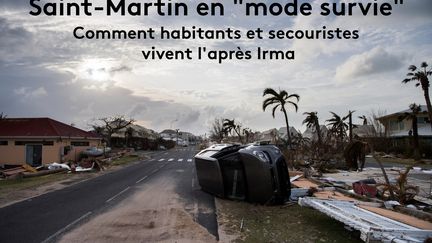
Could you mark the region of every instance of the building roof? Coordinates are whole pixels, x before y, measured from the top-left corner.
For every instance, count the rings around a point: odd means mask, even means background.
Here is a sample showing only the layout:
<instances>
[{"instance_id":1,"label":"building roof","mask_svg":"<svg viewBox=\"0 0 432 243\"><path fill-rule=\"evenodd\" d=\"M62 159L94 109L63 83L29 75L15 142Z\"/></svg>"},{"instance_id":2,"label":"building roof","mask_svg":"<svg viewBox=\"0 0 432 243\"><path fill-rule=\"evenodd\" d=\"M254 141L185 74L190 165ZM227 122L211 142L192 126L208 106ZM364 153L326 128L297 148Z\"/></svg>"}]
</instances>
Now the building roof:
<instances>
[{"instance_id":1,"label":"building roof","mask_svg":"<svg viewBox=\"0 0 432 243\"><path fill-rule=\"evenodd\" d=\"M159 136L160 135L156 132L152 130L136 124L131 124L126 127L121 129L112 135L112 137L124 138L126 136L126 132L128 128L132 128L132 137L142 138L157 139Z\"/></svg>"},{"instance_id":2,"label":"building roof","mask_svg":"<svg viewBox=\"0 0 432 243\"><path fill-rule=\"evenodd\" d=\"M354 134L360 137L368 137L373 136L376 134L376 130L374 126L372 125L356 125L353 129L353 134Z\"/></svg>"},{"instance_id":3,"label":"building roof","mask_svg":"<svg viewBox=\"0 0 432 243\"><path fill-rule=\"evenodd\" d=\"M0 119L0 137L63 137L84 138L88 138L99 139L99 137L93 133L85 131L49 118L6 118L4 119Z\"/></svg>"},{"instance_id":4,"label":"building roof","mask_svg":"<svg viewBox=\"0 0 432 243\"><path fill-rule=\"evenodd\" d=\"M404 115L406 113L410 113L412 112L411 109L407 109L402 111L401 111L386 115L378 118L378 120L381 120L393 117L398 116ZM426 105L420 105L420 110L419 114L427 114L428 110Z\"/></svg>"},{"instance_id":5,"label":"building roof","mask_svg":"<svg viewBox=\"0 0 432 243\"><path fill-rule=\"evenodd\" d=\"M162 134L176 134L178 133L174 130L170 129L166 129L161 132L159 133Z\"/></svg>"}]
</instances>

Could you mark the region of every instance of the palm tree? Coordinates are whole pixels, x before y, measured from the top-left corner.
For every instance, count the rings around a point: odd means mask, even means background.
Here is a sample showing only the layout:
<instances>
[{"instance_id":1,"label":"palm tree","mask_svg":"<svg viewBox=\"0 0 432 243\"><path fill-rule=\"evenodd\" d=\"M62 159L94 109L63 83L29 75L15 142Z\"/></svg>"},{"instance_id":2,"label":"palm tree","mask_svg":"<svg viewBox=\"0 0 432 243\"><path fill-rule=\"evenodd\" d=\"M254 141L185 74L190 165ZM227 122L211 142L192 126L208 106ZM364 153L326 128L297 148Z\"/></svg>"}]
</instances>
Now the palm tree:
<instances>
[{"instance_id":1,"label":"palm tree","mask_svg":"<svg viewBox=\"0 0 432 243\"><path fill-rule=\"evenodd\" d=\"M287 146L292 144L289 128L289 123L286 109L285 105L288 104L292 105L295 109L296 113L298 111L298 107L297 103L299 102L300 96L297 94L289 94L284 90L280 90L278 94L274 89L270 88L266 88L263 93L263 97L268 96L270 96L264 100L262 105L263 109L264 112L268 106L273 105L272 114L273 118L275 118L275 113L278 108L283 112L285 119L288 139L287 142ZM291 99L297 100L296 101L291 101Z\"/></svg>"},{"instance_id":2,"label":"palm tree","mask_svg":"<svg viewBox=\"0 0 432 243\"><path fill-rule=\"evenodd\" d=\"M430 125L432 130L432 107L429 95L429 90L430 84L428 79L429 78L427 77L432 75L432 68L428 69L428 65L426 62L422 62L420 67L419 69L414 65L410 65L408 69L411 71L407 74L407 78L402 81L402 83L407 83L412 81L416 82L416 87L421 86L427 106Z\"/></svg>"},{"instance_id":3,"label":"palm tree","mask_svg":"<svg viewBox=\"0 0 432 243\"><path fill-rule=\"evenodd\" d=\"M253 134L251 129L247 128L244 128L242 131L245 136L245 142L246 144L249 143L249 140Z\"/></svg>"},{"instance_id":4,"label":"palm tree","mask_svg":"<svg viewBox=\"0 0 432 243\"><path fill-rule=\"evenodd\" d=\"M330 125L330 130L334 132L339 139L340 143L342 143L344 138L346 134L346 130L348 129L348 126L345 121L347 117L341 118L340 116L333 112L329 112L333 115L333 117L327 120L329 127Z\"/></svg>"},{"instance_id":5,"label":"palm tree","mask_svg":"<svg viewBox=\"0 0 432 243\"><path fill-rule=\"evenodd\" d=\"M317 117L317 112L306 112L302 114L307 116L306 117L303 121L302 124L307 124L305 125L309 128L315 128L318 138L318 144L321 145L322 143L322 136L320 127L319 122L318 115Z\"/></svg>"},{"instance_id":6,"label":"palm tree","mask_svg":"<svg viewBox=\"0 0 432 243\"><path fill-rule=\"evenodd\" d=\"M352 115L355 111L349 111L348 115L342 119L345 120L348 118L349 120L348 127L349 125L349 141L352 142L353 136L353 130Z\"/></svg>"},{"instance_id":7,"label":"palm tree","mask_svg":"<svg viewBox=\"0 0 432 243\"><path fill-rule=\"evenodd\" d=\"M241 126L240 124L236 124L235 119L229 120L231 119L224 119L223 122L223 127L226 132L227 133L231 133L234 131L235 134L237 134L240 143L244 143L243 142L241 134Z\"/></svg>"},{"instance_id":8,"label":"palm tree","mask_svg":"<svg viewBox=\"0 0 432 243\"><path fill-rule=\"evenodd\" d=\"M413 138L412 142L414 153L414 159L419 161L420 157L420 153L419 138L418 131L417 116L421 111L421 107L414 103L409 106L411 111L412 112L407 112L403 115L399 117L400 122L401 121L405 119L410 120L411 120L412 126L412 138Z\"/></svg>"},{"instance_id":9,"label":"palm tree","mask_svg":"<svg viewBox=\"0 0 432 243\"><path fill-rule=\"evenodd\" d=\"M368 121L366 116L364 115L360 116L358 118L363 120L363 125L368 125Z\"/></svg>"}]
</instances>

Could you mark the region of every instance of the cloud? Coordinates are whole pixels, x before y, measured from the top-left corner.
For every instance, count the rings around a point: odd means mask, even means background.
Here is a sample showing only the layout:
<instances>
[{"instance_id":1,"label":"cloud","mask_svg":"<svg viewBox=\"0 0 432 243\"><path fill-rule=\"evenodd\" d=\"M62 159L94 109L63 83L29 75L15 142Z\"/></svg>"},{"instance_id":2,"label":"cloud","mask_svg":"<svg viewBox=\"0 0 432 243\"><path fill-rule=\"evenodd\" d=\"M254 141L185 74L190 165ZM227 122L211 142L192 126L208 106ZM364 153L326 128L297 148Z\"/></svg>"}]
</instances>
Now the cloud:
<instances>
[{"instance_id":1,"label":"cloud","mask_svg":"<svg viewBox=\"0 0 432 243\"><path fill-rule=\"evenodd\" d=\"M31 89L30 87L20 87L22 88L15 89L14 92L17 95L25 98L29 98L31 99L35 98L39 98L47 95L48 94L44 87L40 87L35 89Z\"/></svg>"},{"instance_id":2,"label":"cloud","mask_svg":"<svg viewBox=\"0 0 432 243\"><path fill-rule=\"evenodd\" d=\"M136 104L129 113L130 117L134 117L142 114L149 109L147 107L145 104Z\"/></svg>"},{"instance_id":3,"label":"cloud","mask_svg":"<svg viewBox=\"0 0 432 243\"><path fill-rule=\"evenodd\" d=\"M369 51L356 55L351 56L346 62L336 68L336 78L342 81L349 82L350 80L357 79L360 77L383 73L391 71L397 70L402 67L403 63L402 61L403 57L399 55L389 52L381 47L377 47Z\"/></svg>"}]
</instances>

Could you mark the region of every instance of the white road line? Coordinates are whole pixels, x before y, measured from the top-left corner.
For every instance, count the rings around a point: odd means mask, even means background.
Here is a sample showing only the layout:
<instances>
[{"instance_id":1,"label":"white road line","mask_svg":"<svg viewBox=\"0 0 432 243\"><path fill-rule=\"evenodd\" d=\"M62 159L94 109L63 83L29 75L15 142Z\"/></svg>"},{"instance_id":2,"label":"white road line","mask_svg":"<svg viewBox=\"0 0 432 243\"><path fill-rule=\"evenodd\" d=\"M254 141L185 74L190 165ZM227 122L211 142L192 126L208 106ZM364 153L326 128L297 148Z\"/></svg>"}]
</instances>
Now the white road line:
<instances>
[{"instance_id":1,"label":"white road line","mask_svg":"<svg viewBox=\"0 0 432 243\"><path fill-rule=\"evenodd\" d=\"M117 197L124 193L125 192L131 188L129 187L127 187L127 188L123 190L106 201L106 203L108 203L113 200Z\"/></svg>"},{"instance_id":2,"label":"white road line","mask_svg":"<svg viewBox=\"0 0 432 243\"><path fill-rule=\"evenodd\" d=\"M174 158L170 158L168 161L170 162L174 160Z\"/></svg>"},{"instance_id":3,"label":"white road line","mask_svg":"<svg viewBox=\"0 0 432 243\"><path fill-rule=\"evenodd\" d=\"M159 169L163 168L165 165L161 165L160 167L159 165Z\"/></svg>"},{"instance_id":4,"label":"white road line","mask_svg":"<svg viewBox=\"0 0 432 243\"><path fill-rule=\"evenodd\" d=\"M156 169L151 172L153 174L159 171L157 170L159 169Z\"/></svg>"},{"instance_id":5,"label":"white road line","mask_svg":"<svg viewBox=\"0 0 432 243\"><path fill-rule=\"evenodd\" d=\"M90 211L83 215L79 218L67 225L49 237L42 242L42 243L46 243L50 242L58 236L62 234L68 230L69 228L73 227L73 226L89 216L92 212Z\"/></svg>"},{"instance_id":6,"label":"white road line","mask_svg":"<svg viewBox=\"0 0 432 243\"><path fill-rule=\"evenodd\" d=\"M155 159L151 159L150 162L155 161Z\"/></svg>"},{"instance_id":7,"label":"white road line","mask_svg":"<svg viewBox=\"0 0 432 243\"><path fill-rule=\"evenodd\" d=\"M160 159L157 161L161 162L165 160L164 158Z\"/></svg>"},{"instance_id":8,"label":"white road line","mask_svg":"<svg viewBox=\"0 0 432 243\"><path fill-rule=\"evenodd\" d=\"M144 180L148 178L148 176L144 176L144 177L137 181L136 180L136 184L137 184Z\"/></svg>"},{"instance_id":9,"label":"white road line","mask_svg":"<svg viewBox=\"0 0 432 243\"><path fill-rule=\"evenodd\" d=\"M169 152L165 152L164 155L167 155L168 153Z\"/></svg>"},{"instance_id":10,"label":"white road line","mask_svg":"<svg viewBox=\"0 0 432 243\"><path fill-rule=\"evenodd\" d=\"M196 179L192 178L192 190L194 188L194 184L196 184L194 182L196 181L194 180Z\"/></svg>"},{"instance_id":11,"label":"white road line","mask_svg":"<svg viewBox=\"0 0 432 243\"><path fill-rule=\"evenodd\" d=\"M184 160L182 159L178 159L178 162L182 162Z\"/></svg>"},{"instance_id":12,"label":"white road line","mask_svg":"<svg viewBox=\"0 0 432 243\"><path fill-rule=\"evenodd\" d=\"M188 159L187 162L192 162L192 159Z\"/></svg>"}]
</instances>

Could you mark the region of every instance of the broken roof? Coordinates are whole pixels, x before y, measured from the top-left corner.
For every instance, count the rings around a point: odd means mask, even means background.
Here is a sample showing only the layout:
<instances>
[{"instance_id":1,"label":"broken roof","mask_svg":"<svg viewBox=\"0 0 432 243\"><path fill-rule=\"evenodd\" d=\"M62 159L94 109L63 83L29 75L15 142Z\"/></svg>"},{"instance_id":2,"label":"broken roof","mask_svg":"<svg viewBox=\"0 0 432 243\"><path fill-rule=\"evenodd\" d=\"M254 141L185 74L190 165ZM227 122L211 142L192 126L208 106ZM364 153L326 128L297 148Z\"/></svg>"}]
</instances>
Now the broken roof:
<instances>
[{"instance_id":1,"label":"broken roof","mask_svg":"<svg viewBox=\"0 0 432 243\"><path fill-rule=\"evenodd\" d=\"M6 118L4 119L0 119L0 137L62 137L85 138L100 139L97 135L63 123L49 118Z\"/></svg>"}]
</instances>

